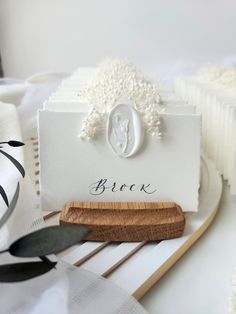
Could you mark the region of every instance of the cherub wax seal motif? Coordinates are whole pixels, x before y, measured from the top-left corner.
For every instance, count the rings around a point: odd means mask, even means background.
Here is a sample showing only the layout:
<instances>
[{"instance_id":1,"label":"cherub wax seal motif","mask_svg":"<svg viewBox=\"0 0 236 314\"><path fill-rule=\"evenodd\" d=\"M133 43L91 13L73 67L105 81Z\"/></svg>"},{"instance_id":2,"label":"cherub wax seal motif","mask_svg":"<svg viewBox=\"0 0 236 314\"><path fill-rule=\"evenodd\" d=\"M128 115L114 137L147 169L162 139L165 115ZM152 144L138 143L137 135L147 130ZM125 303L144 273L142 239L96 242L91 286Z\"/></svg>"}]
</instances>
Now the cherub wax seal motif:
<instances>
[{"instance_id":1,"label":"cherub wax seal motif","mask_svg":"<svg viewBox=\"0 0 236 314\"><path fill-rule=\"evenodd\" d=\"M141 146L142 146L144 134L142 122L138 113L132 105L120 104L112 109L109 114L108 120L107 131L107 136L108 142L115 153L120 156L125 157L130 157L137 153Z\"/></svg>"}]
</instances>

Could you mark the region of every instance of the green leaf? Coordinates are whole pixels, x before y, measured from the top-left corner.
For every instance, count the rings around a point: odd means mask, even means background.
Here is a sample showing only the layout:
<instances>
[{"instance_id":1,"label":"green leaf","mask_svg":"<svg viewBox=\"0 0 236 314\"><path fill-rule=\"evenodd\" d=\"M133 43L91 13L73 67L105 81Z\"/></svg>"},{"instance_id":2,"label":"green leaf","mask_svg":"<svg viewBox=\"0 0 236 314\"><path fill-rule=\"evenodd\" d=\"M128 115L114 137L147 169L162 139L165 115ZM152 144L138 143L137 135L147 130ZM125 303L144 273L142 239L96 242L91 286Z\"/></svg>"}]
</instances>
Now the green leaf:
<instances>
[{"instance_id":1,"label":"green leaf","mask_svg":"<svg viewBox=\"0 0 236 314\"><path fill-rule=\"evenodd\" d=\"M0 144L8 144L8 145L13 147L17 147L25 145L23 142L18 141L14 140L11 140L7 142L0 142Z\"/></svg>"},{"instance_id":2,"label":"green leaf","mask_svg":"<svg viewBox=\"0 0 236 314\"><path fill-rule=\"evenodd\" d=\"M0 184L0 193L6 205L9 206L9 203L8 198L4 189Z\"/></svg>"},{"instance_id":3,"label":"green leaf","mask_svg":"<svg viewBox=\"0 0 236 314\"><path fill-rule=\"evenodd\" d=\"M25 175L25 171L22 165L13 157L4 151L0 149L0 153L1 153L10 160L19 171L21 174L23 178Z\"/></svg>"},{"instance_id":4,"label":"green leaf","mask_svg":"<svg viewBox=\"0 0 236 314\"><path fill-rule=\"evenodd\" d=\"M19 195L20 187L19 182L18 182L16 190L12 199L9 206L3 216L1 217L0 222L0 229L3 226L11 215L14 210L16 206Z\"/></svg>"},{"instance_id":5,"label":"green leaf","mask_svg":"<svg viewBox=\"0 0 236 314\"><path fill-rule=\"evenodd\" d=\"M44 228L33 232L29 234L24 236L13 243L8 250L12 255L20 257L32 257L43 256L51 254L55 254L77 243L83 239L87 235L88 229L82 226L78 225L63 225L59 226L53 226Z\"/></svg>"},{"instance_id":6,"label":"green leaf","mask_svg":"<svg viewBox=\"0 0 236 314\"><path fill-rule=\"evenodd\" d=\"M15 282L24 281L41 275L50 271L53 267L54 269L57 262L53 262L51 261L49 262L45 261L41 262L32 262L16 263L10 264L0 265L0 282Z\"/></svg>"},{"instance_id":7,"label":"green leaf","mask_svg":"<svg viewBox=\"0 0 236 314\"><path fill-rule=\"evenodd\" d=\"M25 145L25 144L19 141L11 140L7 142L7 144L13 147L17 147Z\"/></svg>"}]
</instances>

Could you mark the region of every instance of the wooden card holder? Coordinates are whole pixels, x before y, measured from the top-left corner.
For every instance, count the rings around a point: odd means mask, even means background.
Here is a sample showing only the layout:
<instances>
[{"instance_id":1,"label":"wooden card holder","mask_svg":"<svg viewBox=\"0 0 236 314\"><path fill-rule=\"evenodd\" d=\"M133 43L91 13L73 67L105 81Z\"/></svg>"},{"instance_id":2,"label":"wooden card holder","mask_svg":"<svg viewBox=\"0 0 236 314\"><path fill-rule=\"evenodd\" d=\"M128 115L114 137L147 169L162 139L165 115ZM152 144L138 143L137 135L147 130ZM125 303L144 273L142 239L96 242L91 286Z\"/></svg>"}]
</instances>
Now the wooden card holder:
<instances>
[{"instance_id":1,"label":"wooden card holder","mask_svg":"<svg viewBox=\"0 0 236 314\"><path fill-rule=\"evenodd\" d=\"M174 203L168 202L163 203L147 202L74 202L66 205L63 209L60 215L60 224L80 224L87 227L90 231L90 232L85 240L98 241L113 241L117 242L142 241L155 241L176 238L182 236L185 226L185 217L180 206Z\"/></svg>"}]
</instances>

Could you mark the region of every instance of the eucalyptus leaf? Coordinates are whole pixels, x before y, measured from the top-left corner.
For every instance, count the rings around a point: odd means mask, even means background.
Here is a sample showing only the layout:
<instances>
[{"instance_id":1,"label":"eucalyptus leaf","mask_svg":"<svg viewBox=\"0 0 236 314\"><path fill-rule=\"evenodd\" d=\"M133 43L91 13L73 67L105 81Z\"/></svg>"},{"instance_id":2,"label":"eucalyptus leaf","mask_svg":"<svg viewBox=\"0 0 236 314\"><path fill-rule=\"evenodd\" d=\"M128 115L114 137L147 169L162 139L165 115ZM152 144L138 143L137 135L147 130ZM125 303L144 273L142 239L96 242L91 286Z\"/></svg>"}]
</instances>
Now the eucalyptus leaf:
<instances>
[{"instance_id":1,"label":"eucalyptus leaf","mask_svg":"<svg viewBox=\"0 0 236 314\"><path fill-rule=\"evenodd\" d=\"M0 229L3 226L11 215L14 210L16 206L19 195L20 187L19 182L18 182L16 190L12 199L9 206L3 216L1 217L0 222Z\"/></svg>"},{"instance_id":2,"label":"eucalyptus leaf","mask_svg":"<svg viewBox=\"0 0 236 314\"><path fill-rule=\"evenodd\" d=\"M88 233L88 229L82 226L78 225L62 225L58 226L52 226L41 229L28 234L15 241L8 250L10 254L20 257L32 257L43 256L51 254L55 254L77 243L83 239Z\"/></svg>"},{"instance_id":3,"label":"eucalyptus leaf","mask_svg":"<svg viewBox=\"0 0 236 314\"><path fill-rule=\"evenodd\" d=\"M42 261L38 262L32 262L16 263L10 264L0 265L0 282L15 282L24 281L41 275L50 271L53 267L54 269L57 262L55 262Z\"/></svg>"},{"instance_id":4,"label":"eucalyptus leaf","mask_svg":"<svg viewBox=\"0 0 236 314\"><path fill-rule=\"evenodd\" d=\"M0 149L0 153L1 153L10 160L19 171L21 174L23 178L25 175L25 171L22 165L13 157L4 151Z\"/></svg>"},{"instance_id":5,"label":"eucalyptus leaf","mask_svg":"<svg viewBox=\"0 0 236 314\"><path fill-rule=\"evenodd\" d=\"M9 203L7 195L3 187L0 185L0 193L6 205L9 206Z\"/></svg>"},{"instance_id":6,"label":"eucalyptus leaf","mask_svg":"<svg viewBox=\"0 0 236 314\"><path fill-rule=\"evenodd\" d=\"M25 144L19 141L11 140L7 142L7 144L13 147L17 147L25 145Z\"/></svg>"},{"instance_id":7,"label":"eucalyptus leaf","mask_svg":"<svg viewBox=\"0 0 236 314\"><path fill-rule=\"evenodd\" d=\"M25 144L19 141L13 140L11 140L7 142L0 142L0 144L8 144L8 145L13 147L17 147L25 145Z\"/></svg>"}]
</instances>

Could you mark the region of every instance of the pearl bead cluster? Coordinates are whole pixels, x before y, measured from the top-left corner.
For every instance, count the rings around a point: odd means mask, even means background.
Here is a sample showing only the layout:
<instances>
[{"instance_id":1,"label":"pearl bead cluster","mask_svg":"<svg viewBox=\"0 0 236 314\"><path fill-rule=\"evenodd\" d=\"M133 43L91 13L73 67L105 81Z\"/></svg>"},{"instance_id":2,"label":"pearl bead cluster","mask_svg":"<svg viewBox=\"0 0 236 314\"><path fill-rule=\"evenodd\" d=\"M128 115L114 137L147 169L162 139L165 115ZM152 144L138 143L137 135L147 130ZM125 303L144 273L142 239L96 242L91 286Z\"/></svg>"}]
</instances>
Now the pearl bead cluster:
<instances>
[{"instance_id":1,"label":"pearl bead cluster","mask_svg":"<svg viewBox=\"0 0 236 314\"><path fill-rule=\"evenodd\" d=\"M198 74L199 77L206 81L212 81L216 80L223 74L224 70L225 69L221 66L217 66L211 65L212 66L205 67L200 70Z\"/></svg>"},{"instance_id":2,"label":"pearl bead cluster","mask_svg":"<svg viewBox=\"0 0 236 314\"><path fill-rule=\"evenodd\" d=\"M143 120L146 129L148 133L159 138L161 137L160 127L161 123L159 112L161 101L160 95L158 94L157 87L139 71L137 69L131 62L126 59L112 58L108 58L99 64L94 76L91 80L89 86L80 91L78 95L86 99L92 109L88 116L84 119L81 132L80 137L89 139L93 137L100 128L104 125L104 121L107 114L116 103L121 99L125 99L133 103L135 108L140 114Z\"/></svg>"},{"instance_id":3,"label":"pearl bead cluster","mask_svg":"<svg viewBox=\"0 0 236 314\"><path fill-rule=\"evenodd\" d=\"M221 66L212 66L204 68L199 72L199 77L205 80L205 81L212 82L220 86L222 86L227 87L231 89L236 90L236 68L234 68L228 69Z\"/></svg>"},{"instance_id":4,"label":"pearl bead cluster","mask_svg":"<svg viewBox=\"0 0 236 314\"><path fill-rule=\"evenodd\" d=\"M149 109L141 113L141 116L144 122L148 133L155 137L156 137L161 140L162 134L160 130L161 122L160 118L159 113L156 109L157 108L153 108L153 106L151 106L147 108Z\"/></svg>"},{"instance_id":5,"label":"pearl bead cluster","mask_svg":"<svg viewBox=\"0 0 236 314\"><path fill-rule=\"evenodd\" d=\"M235 90L236 88L236 69L227 69L229 70L225 70L223 74L216 80L216 83L230 88Z\"/></svg>"},{"instance_id":6,"label":"pearl bead cluster","mask_svg":"<svg viewBox=\"0 0 236 314\"><path fill-rule=\"evenodd\" d=\"M105 117L105 114L98 111L97 109L93 108L92 108L90 112L86 118L84 119L83 119L81 131L79 137L82 139L90 139L94 137L97 132L98 131L102 129L103 129Z\"/></svg>"}]
</instances>

